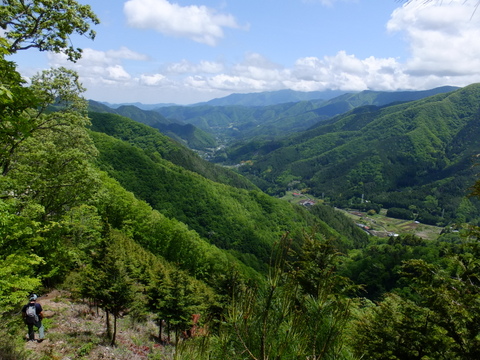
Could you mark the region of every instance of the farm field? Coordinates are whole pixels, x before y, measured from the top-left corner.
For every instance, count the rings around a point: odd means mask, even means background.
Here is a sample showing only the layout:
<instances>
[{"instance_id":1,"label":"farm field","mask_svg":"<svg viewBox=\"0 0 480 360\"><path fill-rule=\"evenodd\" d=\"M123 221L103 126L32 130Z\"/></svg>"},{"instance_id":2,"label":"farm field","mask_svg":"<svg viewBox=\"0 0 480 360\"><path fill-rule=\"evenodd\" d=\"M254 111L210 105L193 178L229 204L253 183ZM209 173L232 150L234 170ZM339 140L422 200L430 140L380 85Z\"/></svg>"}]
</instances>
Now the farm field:
<instances>
[{"instance_id":1,"label":"farm field","mask_svg":"<svg viewBox=\"0 0 480 360\"><path fill-rule=\"evenodd\" d=\"M337 208L337 210L342 212L358 224L362 224L368 227L369 231L379 237L386 237L394 234L403 235L412 234L428 240L435 240L439 235L443 228L435 226L420 223L412 220L398 219L385 216L386 210L382 210L380 214L369 215L365 212L357 211L359 210L341 209ZM314 197L310 194L295 190L288 191L282 199L297 204L301 205L308 204L306 206L324 202L322 200Z\"/></svg>"},{"instance_id":2,"label":"farm field","mask_svg":"<svg viewBox=\"0 0 480 360\"><path fill-rule=\"evenodd\" d=\"M383 211L379 214L372 215L368 215L364 212L353 210L338 209L354 220L357 223L366 225L371 231L375 231L378 236L391 236L388 234L396 234L401 235L412 234L428 240L435 240L439 235L443 228L435 226L420 223L412 220L398 219L385 216L385 211Z\"/></svg>"}]
</instances>

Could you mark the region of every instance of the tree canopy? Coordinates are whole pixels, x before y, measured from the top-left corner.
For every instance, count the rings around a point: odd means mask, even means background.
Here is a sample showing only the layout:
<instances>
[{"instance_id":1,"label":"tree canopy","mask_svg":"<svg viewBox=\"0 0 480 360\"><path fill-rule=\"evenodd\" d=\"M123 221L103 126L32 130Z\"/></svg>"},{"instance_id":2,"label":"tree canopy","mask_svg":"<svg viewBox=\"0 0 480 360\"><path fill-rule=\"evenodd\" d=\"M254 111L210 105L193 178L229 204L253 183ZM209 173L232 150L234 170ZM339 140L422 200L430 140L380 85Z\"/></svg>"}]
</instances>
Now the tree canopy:
<instances>
[{"instance_id":1,"label":"tree canopy","mask_svg":"<svg viewBox=\"0 0 480 360\"><path fill-rule=\"evenodd\" d=\"M32 48L36 48L42 51L51 51L65 54L72 61L76 61L81 57L82 49L73 47L70 36L74 34L83 35L93 40L96 32L90 28L92 24L97 25L100 21L88 5L82 5L73 0L1 0L2 5L0 9L0 26L5 30L4 36L8 41L7 50L11 53Z\"/></svg>"}]
</instances>

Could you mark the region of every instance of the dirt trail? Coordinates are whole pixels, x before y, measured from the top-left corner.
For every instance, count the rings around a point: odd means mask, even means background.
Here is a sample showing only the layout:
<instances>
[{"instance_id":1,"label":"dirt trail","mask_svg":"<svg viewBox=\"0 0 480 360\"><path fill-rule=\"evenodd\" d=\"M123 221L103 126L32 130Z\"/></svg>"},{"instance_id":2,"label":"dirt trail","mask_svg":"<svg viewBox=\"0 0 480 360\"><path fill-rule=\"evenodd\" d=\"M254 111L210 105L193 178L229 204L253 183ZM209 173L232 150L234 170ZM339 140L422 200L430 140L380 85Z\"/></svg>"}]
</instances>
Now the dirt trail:
<instances>
[{"instance_id":1,"label":"dirt trail","mask_svg":"<svg viewBox=\"0 0 480 360\"><path fill-rule=\"evenodd\" d=\"M118 320L117 347L112 347L105 335L105 314L100 310L90 308L86 303L77 302L72 299L69 293L65 291L54 290L38 298L38 301L42 306L45 317L43 321L45 328L45 339L42 343L25 341L25 349L32 351L29 360L47 359L58 360L83 359L100 360L144 360L154 353L163 352L163 347L156 343L152 335L157 331L154 322L143 324L133 325L128 317ZM38 338L38 332L34 335ZM163 360L170 357L162 357Z\"/></svg>"}]
</instances>

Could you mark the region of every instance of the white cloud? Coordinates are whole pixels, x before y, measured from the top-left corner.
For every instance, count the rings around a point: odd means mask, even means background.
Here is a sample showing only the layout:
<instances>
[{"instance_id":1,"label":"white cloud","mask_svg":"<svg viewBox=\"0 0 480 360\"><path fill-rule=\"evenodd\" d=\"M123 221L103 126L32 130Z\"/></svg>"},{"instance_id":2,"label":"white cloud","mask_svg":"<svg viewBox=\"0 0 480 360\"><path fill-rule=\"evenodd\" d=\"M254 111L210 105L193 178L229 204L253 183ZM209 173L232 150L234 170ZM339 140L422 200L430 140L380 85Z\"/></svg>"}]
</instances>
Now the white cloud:
<instances>
[{"instance_id":1,"label":"white cloud","mask_svg":"<svg viewBox=\"0 0 480 360\"><path fill-rule=\"evenodd\" d=\"M177 63L172 63L166 66L165 72L175 74L200 73L218 73L224 71L224 64L218 62L206 61L202 61L201 60L199 64L195 64L185 59Z\"/></svg>"},{"instance_id":2,"label":"white cloud","mask_svg":"<svg viewBox=\"0 0 480 360\"><path fill-rule=\"evenodd\" d=\"M70 68L78 72L84 85L88 88L90 84L97 85L102 83L109 84L116 84L128 82L132 80L132 76L127 71L122 64L123 60L146 61L148 58L144 55L134 52L125 47L121 47L119 50L100 51L87 48L83 50L82 58L73 64L67 60L66 56L62 54L48 53L49 66L56 67L62 66Z\"/></svg>"},{"instance_id":3,"label":"white cloud","mask_svg":"<svg viewBox=\"0 0 480 360\"><path fill-rule=\"evenodd\" d=\"M362 59L344 50L321 57L311 56L298 58L294 64L288 67L277 63L258 53L247 53L242 60L232 64L225 61L202 60L195 62L184 59L178 62L165 64L145 70L142 74L129 72L130 62L150 60L144 55L134 52L124 47L116 50L100 51L85 49L83 58L75 64L68 65L78 71L85 86L101 96L119 96L121 89L128 89L121 101L165 102L189 103L207 100L214 96L219 97L234 93L278 90L288 88L300 91L335 89L347 91L426 89L444 85L463 86L480 80L480 10L476 14L474 6L477 1L450 0L441 4L433 1L419 1L402 6L393 12L387 25L388 31L404 33L410 47L410 57L405 61L393 58L379 58L372 56ZM144 20L144 27L154 27L154 23L164 23L171 33L190 37L210 34L213 44L223 36L222 29L215 17L220 15L202 6L183 7L160 0L130 0L125 4L136 5L132 15L137 15L136 21ZM67 62L63 55L50 55L51 64L66 66ZM157 14L158 10L153 4L166 11L165 19ZM206 23L212 23L220 32L211 32ZM186 18L198 20L198 25L190 26ZM152 4L148 12L139 6ZM232 17L232 26L236 25Z\"/></svg>"},{"instance_id":4,"label":"white cloud","mask_svg":"<svg viewBox=\"0 0 480 360\"><path fill-rule=\"evenodd\" d=\"M295 65L291 70L292 75L288 82L288 87L298 90L310 91L328 89L335 89L357 91L368 89L387 90L393 90L401 88L410 88L402 71L402 65L392 58L380 58L370 57L362 60L348 54L344 51L340 51L335 56L326 56L323 58L311 57L301 58L296 61Z\"/></svg>"},{"instance_id":5,"label":"white cloud","mask_svg":"<svg viewBox=\"0 0 480 360\"><path fill-rule=\"evenodd\" d=\"M118 59L134 60L139 61L144 61L148 60L148 56L133 51L125 47L122 47L118 50L110 50L106 52L106 53L109 58Z\"/></svg>"},{"instance_id":6,"label":"white cloud","mask_svg":"<svg viewBox=\"0 0 480 360\"><path fill-rule=\"evenodd\" d=\"M166 83L168 81L167 80L165 76L161 74L145 75L142 74L140 77L140 83L149 86L158 86Z\"/></svg>"},{"instance_id":7,"label":"white cloud","mask_svg":"<svg viewBox=\"0 0 480 360\"><path fill-rule=\"evenodd\" d=\"M480 74L480 17L476 10L477 1L452 0L448 2L433 1L427 2L413 2L399 8L394 11L386 27L391 31L400 31L405 33L410 46L411 56L406 63L406 72L414 76L440 76L462 77L471 74Z\"/></svg>"},{"instance_id":8,"label":"white cloud","mask_svg":"<svg viewBox=\"0 0 480 360\"><path fill-rule=\"evenodd\" d=\"M272 82L281 81L284 75L284 70L282 66L273 62L272 62L260 54L256 53L249 53L242 62L233 66L231 71L233 75L238 76L242 78L268 82Z\"/></svg>"},{"instance_id":9,"label":"white cloud","mask_svg":"<svg viewBox=\"0 0 480 360\"><path fill-rule=\"evenodd\" d=\"M164 0L128 0L124 6L124 12L127 18L128 25L135 28L144 29L153 29L165 35L179 37L184 37L189 38L197 42L215 46L219 40L224 37L223 28L240 28L235 19L232 15L219 13L216 10L203 6L192 5L188 6L183 6Z\"/></svg>"},{"instance_id":10,"label":"white cloud","mask_svg":"<svg viewBox=\"0 0 480 360\"><path fill-rule=\"evenodd\" d=\"M348 91L358 91L368 89L391 90L410 88L409 78L402 71L402 65L392 58L384 58L380 59L372 57L362 60L341 51L333 56L327 56L323 58L309 57L298 59L292 68L286 68L269 60L258 53L248 53L240 63L227 67L222 67L220 72L213 72L209 74L201 70L201 63L196 65L186 61L170 65L169 70L179 76L175 81L177 85L200 91L247 92L270 91L288 88L300 91L311 91L329 89L338 89Z\"/></svg>"}]
</instances>

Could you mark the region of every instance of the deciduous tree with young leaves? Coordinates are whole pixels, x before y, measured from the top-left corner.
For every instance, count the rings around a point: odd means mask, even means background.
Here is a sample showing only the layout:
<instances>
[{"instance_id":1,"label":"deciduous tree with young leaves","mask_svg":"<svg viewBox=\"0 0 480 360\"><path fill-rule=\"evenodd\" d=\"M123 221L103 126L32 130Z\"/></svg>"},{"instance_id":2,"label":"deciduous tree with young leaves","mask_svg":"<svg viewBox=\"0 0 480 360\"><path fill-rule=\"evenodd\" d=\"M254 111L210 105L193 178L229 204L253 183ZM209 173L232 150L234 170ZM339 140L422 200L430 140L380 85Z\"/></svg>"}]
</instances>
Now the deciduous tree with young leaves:
<instances>
[{"instance_id":1,"label":"deciduous tree with young leaves","mask_svg":"<svg viewBox=\"0 0 480 360\"><path fill-rule=\"evenodd\" d=\"M9 41L7 49L10 53L32 48L36 48L42 51L51 51L65 54L72 61L76 61L81 57L82 49L73 46L70 36L74 34L82 35L93 40L96 32L91 29L91 25L99 24L99 20L89 5L83 5L73 0L2 0L0 10L0 26L4 31L4 37Z\"/></svg>"},{"instance_id":2,"label":"deciduous tree with young leaves","mask_svg":"<svg viewBox=\"0 0 480 360\"><path fill-rule=\"evenodd\" d=\"M95 190L98 183L95 173L87 161L97 154L85 129L89 122L86 115L87 103L82 96L83 90L75 73L63 68L46 71L32 78L30 85L25 82L13 63L5 58L18 51L33 48L65 54L71 61L81 58L81 49L75 49L69 37L73 34L81 34L93 39L95 34L90 27L99 21L89 7L72 0L2 0L0 8L0 26L3 30L0 40L0 247L0 274L11 274L7 276L1 276L0 293L5 300L0 307L0 316L5 315L17 302L24 301L27 294L39 287L41 282L59 273L63 257L58 255L64 245L64 239L58 230L61 225L60 221L65 213L89 198Z\"/></svg>"}]
</instances>

